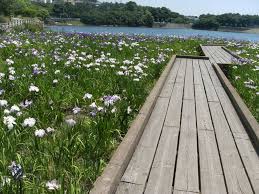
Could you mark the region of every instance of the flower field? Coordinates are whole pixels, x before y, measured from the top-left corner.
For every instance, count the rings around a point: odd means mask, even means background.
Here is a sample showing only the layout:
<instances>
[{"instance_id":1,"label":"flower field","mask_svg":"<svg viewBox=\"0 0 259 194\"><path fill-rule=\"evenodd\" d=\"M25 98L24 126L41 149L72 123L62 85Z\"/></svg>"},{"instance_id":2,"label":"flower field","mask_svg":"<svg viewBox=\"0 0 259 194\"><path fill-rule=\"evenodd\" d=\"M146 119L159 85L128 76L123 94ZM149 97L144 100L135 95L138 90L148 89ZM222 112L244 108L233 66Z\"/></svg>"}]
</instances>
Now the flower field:
<instances>
[{"instance_id":1,"label":"flower field","mask_svg":"<svg viewBox=\"0 0 259 194\"><path fill-rule=\"evenodd\" d=\"M84 193L88 191L109 160L112 153L126 133L130 123L135 117L149 92L173 53L198 55L196 48L202 41L198 39L190 39L132 36L102 34L61 34L49 32L41 32L39 33L11 33L0 37L0 143L1 150L0 157L0 193Z\"/></svg>"},{"instance_id":2,"label":"flower field","mask_svg":"<svg viewBox=\"0 0 259 194\"><path fill-rule=\"evenodd\" d=\"M225 71L227 75L231 82L245 102L248 107L258 122L259 122L259 43L247 43L243 42L241 43L233 42L229 42L228 45L229 48L234 51L244 59L236 61L236 65L226 68Z\"/></svg>"}]
</instances>

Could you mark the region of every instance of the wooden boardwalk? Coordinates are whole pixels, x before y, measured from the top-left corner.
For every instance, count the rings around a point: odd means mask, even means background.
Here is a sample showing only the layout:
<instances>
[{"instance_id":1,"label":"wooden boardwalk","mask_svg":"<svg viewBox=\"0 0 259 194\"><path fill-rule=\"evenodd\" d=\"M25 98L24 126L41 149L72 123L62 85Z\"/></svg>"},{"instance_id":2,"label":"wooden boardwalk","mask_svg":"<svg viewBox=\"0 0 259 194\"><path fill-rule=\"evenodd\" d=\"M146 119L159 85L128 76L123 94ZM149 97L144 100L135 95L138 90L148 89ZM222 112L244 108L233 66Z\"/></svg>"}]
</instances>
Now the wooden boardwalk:
<instances>
[{"instance_id":1,"label":"wooden boardwalk","mask_svg":"<svg viewBox=\"0 0 259 194\"><path fill-rule=\"evenodd\" d=\"M259 194L259 161L258 156L237 114L219 80L212 66L212 61L220 60L217 63L229 63L230 57L216 49L213 52L209 47L203 48L206 55L211 56L211 61L204 59L198 59L176 58L174 65L167 79L145 128L144 132L136 149L125 171L117 188L116 194L154 194L195 194L199 193L206 194Z\"/></svg>"},{"instance_id":2,"label":"wooden boardwalk","mask_svg":"<svg viewBox=\"0 0 259 194\"><path fill-rule=\"evenodd\" d=\"M201 46L202 49L205 55L208 56L213 63L222 64L232 64L233 62L234 56L222 49L222 46Z\"/></svg>"}]
</instances>

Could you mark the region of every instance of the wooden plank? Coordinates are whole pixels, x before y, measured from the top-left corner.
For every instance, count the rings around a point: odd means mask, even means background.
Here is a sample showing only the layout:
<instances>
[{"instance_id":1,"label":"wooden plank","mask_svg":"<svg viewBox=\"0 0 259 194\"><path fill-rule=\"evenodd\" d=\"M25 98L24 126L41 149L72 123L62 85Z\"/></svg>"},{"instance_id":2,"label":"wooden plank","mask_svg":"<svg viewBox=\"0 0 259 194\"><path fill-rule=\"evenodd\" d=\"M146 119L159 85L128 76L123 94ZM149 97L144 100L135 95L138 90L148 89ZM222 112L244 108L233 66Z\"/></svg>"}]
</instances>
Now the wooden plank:
<instances>
[{"instance_id":1,"label":"wooden plank","mask_svg":"<svg viewBox=\"0 0 259 194\"><path fill-rule=\"evenodd\" d=\"M187 59L182 58L178 59L180 58L177 58L177 62L179 60L181 61L180 68L177 75L176 82L177 83L184 83L185 77L186 67L187 63Z\"/></svg>"},{"instance_id":2,"label":"wooden plank","mask_svg":"<svg viewBox=\"0 0 259 194\"><path fill-rule=\"evenodd\" d=\"M196 106L197 124L198 132L199 154L200 169L201 189L202 194L210 194L212 191L216 193L223 193L221 194L227 193L223 174L216 142L214 130L211 119L207 100L205 92L203 85L195 85L195 96Z\"/></svg>"},{"instance_id":3,"label":"wooden plank","mask_svg":"<svg viewBox=\"0 0 259 194\"><path fill-rule=\"evenodd\" d=\"M222 162L223 169L225 177L228 193L244 193L248 194L253 193L251 186L244 168L240 157L237 149L232 135L226 119L222 109L220 103L216 102L210 102L209 104L210 108L217 139L219 149Z\"/></svg>"},{"instance_id":4,"label":"wooden plank","mask_svg":"<svg viewBox=\"0 0 259 194\"><path fill-rule=\"evenodd\" d=\"M181 61L177 59L175 60L177 61L175 61L171 71L168 76L168 80L167 81L171 83L174 83L176 79L177 74L181 64Z\"/></svg>"},{"instance_id":5,"label":"wooden plank","mask_svg":"<svg viewBox=\"0 0 259 194\"><path fill-rule=\"evenodd\" d=\"M220 52L220 48L217 46L215 46L213 47L215 52L214 51L216 57L217 56L219 59L220 57L221 63L225 64L223 63L227 63L225 56Z\"/></svg>"},{"instance_id":6,"label":"wooden plank","mask_svg":"<svg viewBox=\"0 0 259 194\"><path fill-rule=\"evenodd\" d=\"M203 81L205 88L208 101L210 102L212 101L217 102L219 101L217 95L217 94L214 87L206 66L204 60L200 60L202 61L199 61L199 64L202 76Z\"/></svg>"},{"instance_id":7,"label":"wooden plank","mask_svg":"<svg viewBox=\"0 0 259 194\"><path fill-rule=\"evenodd\" d=\"M202 49L206 56L209 56L212 62L224 64L228 64L232 63L232 56L225 51L223 50L221 46L202 46Z\"/></svg>"},{"instance_id":8,"label":"wooden plank","mask_svg":"<svg viewBox=\"0 0 259 194\"><path fill-rule=\"evenodd\" d=\"M223 194L227 193L223 174L216 142L214 131L202 130L198 130L198 131L199 153L201 185L201 193L205 194L216 193Z\"/></svg>"},{"instance_id":9,"label":"wooden plank","mask_svg":"<svg viewBox=\"0 0 259 194\"><path fill-rule=\"evenodd\" d=\"M195 97L196 109L197 121L197 125L198 129L210 130L214 131L210 115L210 113L206 96L205 92L204 87L203 85L195 85Z\"/></svg>"},{"instance_id":10,"label":"wooden plank","mask_svg":"<svg viewBox=\"0 0 259 194\"><path fill-rule=\"evenodd\" d=\"M144 187L150 170L155 153L162 129L164 121L168 106L169 100L168 98L158 98L157 102L146 126L144 132L133 156L121 180L123 182L138 184L142 184L144 192Z\"/></svg>"},{"instance_id":11,"label":"wooden plank","mask_svg":"<svg viewBox=\"0 0 259 194\"><path fill-rule=\"evenodd\" d=\"M246 132L244 127L237 114L231 102L226 93L222 87L216 87L217 92L228 122L234 138L241 157L250 180L255 193L259 193L259 159L255 149L254 148Z\"/></svg>"},{"instance_id":12,"label":"wooden plank","mask_svg":"<svg viewBox=\"0 0 259 194\"><path fill-rule=\"evenodd\" d=\"M253 188L255 193L259 193L259 161L258 156L250 140L250 139L235 138L238 149L246 170L251 182L251 184Z\"/></svg>"},{"instance_id":13,"label":"wooden plank","mask_svg":"<svg viewBox=\"0 0 259 194\"><path fill-rule=\"evenodd\" d=\"M117 188L116 194L142 194L143 192L143 186L141 185L129 183L124 182L120 182L119 186Z\"/></svg>"},{"instance_id":14,"label":"wooden plank","mask_svg":"<svg viewBox=\"0 0 259 194\"><path fill-rule=\"evenodd\" d=\"M203 49L204 52L205 50L205 54L211 59L209 60L213 60L211 61L215 63L220 63L220 62L216 56L209 50L209 46L204 46Z\"/></svg>"},{"instance_id":15,"label":"wooden plank","mask_svg":"<svg viewBox=\"0 0 259 194\"><path fill-rule=\"evenodd\" d=\"M234 137L236 133L237 134L244 136L244 137L248 138L248 136L233 106L230 100L223 87L215 87L217 93L220 100L220 102L224 111L226 115L227 121L228 119L229 124L234 135Z\"/></svg>"},{"instance_id":16,"label":"wooden plank","mask_svg":"<svg viewBox=\"0 0 259 194\"><path fill-rule=\"evenodd\" d=\"M234 57L223 49L222 50L222 46L219 46L218 51L219 52L223 55L225 60L226 60L226 63L231 64L232 62L232 58Z\"/></svg>"},{"instance_id":17,"label":"wooden plank","mask_svg":"<svg viewBox=\"0 0 259 194\"><path fill-rule=\"evenodd\" d=\"M180 60L177 60L174 64L169 74L167 79L161 92L159 96L162 97L170 98L173 88L176 78L180 65Z\"/></svg>"},{"instance_id":18,"label":"wooden plank","mask_svg":"<svg viewBox=\"0 0 259 194\"><path fill-rule=\"evenodd\" d=\"M194 84L199 85L203 84L203 83L200 70L199 63L200 60L193 60L193 70L194 74L193 72L194 76Z\"/></svg>"},{"instance_id":19,"label":"wooden plank","mask_svg":"<svg viewBox=\"0 0 259 194\"><path fill-rule=\"evenodd\" d=\"M224 63L224 60L221 55L217 53L217 48L213 46L208 46L207 48L209 51L211 55L211 57L213 57L217 64L218 63Z\"/></svg>"},{"instance_id":20,"label":"wooden plank","mask_svg":"<svg viewBox=\"0 0 259 194\"><path fill-rule=\"evenodd\" d=\"M217 63L221 63L221 64L225 63L224 57L219 53L218 54L218 50L216 46L209 46L208 48L211 52L211 57L215 57L214 58L216 62Z\"/></svg>"},{"instance_id":21,"label":"wooden plank","mask_svg":"<svg viewBox=\"0 0 259 194\"><path fill-rule=\"evenodd\" d=\"M222 86L220 81L217 75L216 74L216 73L213 68L211 62L208 60L206 60L204 61L207 68L213 84L215 86Z\"/></svg>"},{"instance_id":22,"label":"wooden plank","mask_svg":"<svg viewBox=\"0 0 259 194\"><path fill-rule=\"evenodd\" d=\"M187 59L186 71L185 78L184 95L184 99L189 100L193 100L194 98L194 94L193 77L193 67L192 62L193 60L191 59Z\"/></svg>"},{"instance_id":23,"label":"wooden plank","mask_svg":"<svg viewBox=\"0 0 259 194\"><path fill-rule=\"evenodd\" d=\"M193 100L184 100L183 103L182 119L181 126L179 145L178 155L177 162L174 189L179 190L188 191L199 192L199 188L198 165L197 142L196 116L195 118L195 104Z\"/></svg>"},{"instance_id":24,"label":"wooden plank","mask_svg":"<svg viewBox=\"0 0 259 194\"><path fill-rule=\"evenodd\" d=\"M205 55L206 56L210 57L210 53L208 51L206 47L208 46L201 46L202 50Z\"/></svg>"},{"instance_id":25,"label":"wooden plank","mask_svg":"<svg viewBox=\"0 0 259 194\"><path fill-rule=\"evenodd\" d=\"M147 194L157 193L170 194L172 193L172 188L174 173L175 165L176 161L177 149L179 131L179 127L164 127L163 130L154 161L151 170L147 185L145 192Z\"/></svg>"},{"instance_id":26,"label":"wooden plank","mask_svg":"<svg viewBox=\"0 0 259 194\"><path fill-rule=\"evenodd\" d=\"M167 114L166 116L165 123L164 125L167 126L176 127L180 127L181 111L182 107L183 95L183 90L184 86L183 83L175 83L175 84L170 101Z\"/></svg>"},{"instance_id":27,"label":"wooden plank","mask_svg":"<svg viewBox=\"0 0 259 194\"><path fill-rule=\"evenodd\" d=\"M183 191L180 190L175 190L174 189L173 194L200 194L197 192Z\"/></svg>"}]
</instances>

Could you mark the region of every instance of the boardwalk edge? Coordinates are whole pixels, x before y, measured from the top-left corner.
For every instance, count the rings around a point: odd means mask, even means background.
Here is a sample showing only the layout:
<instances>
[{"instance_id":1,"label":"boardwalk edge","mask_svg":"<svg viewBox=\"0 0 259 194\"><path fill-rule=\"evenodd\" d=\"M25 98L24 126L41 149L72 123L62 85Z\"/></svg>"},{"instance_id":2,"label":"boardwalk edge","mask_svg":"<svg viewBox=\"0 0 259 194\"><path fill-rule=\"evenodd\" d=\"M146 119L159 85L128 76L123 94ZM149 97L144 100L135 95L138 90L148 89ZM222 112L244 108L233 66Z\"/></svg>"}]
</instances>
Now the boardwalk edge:
<instances>
[{"instance_id":1,"label":"boardwalk edge","mask_svg":"<svg viewBox=\"0 0 259 194\"><path fill-rule=\"evenodd\" d=\"M228 49L224 46L222 46L223 51L224 50L231 55L238 59L241 59L241 57Z\"/></svg>"},{"instance_id":2,"label":"boardwalk edge","mask_svg":"<svg viewBox=\"0 0 259 194\"><path fill-rule=\"evenodd\" d=\"M250 138L253 143L258 154L259 154L259 125L258 123L244 102L230 82L225 75L221 69L217 64L213 64L214 69L222 84L237 112L243 123Z\"/></svg>"},{"instance_id":3,"label":"boardwalk edge","mask_svg":"<svg viewBox=\"0 0 259 194\"><path fill-rule=\"evenodd\" d=\"M109 163L108 163L101 176L95 181L93 189L90 192L90 194L111 194L115 192L116 188L119 183L122 176L125 171L139 141L153 109L161 91L166 80L173 66L176 57L177 56L173 55L164 70L154 87L151 91L135 120L132 123L126 135L123 140L115 151Z\"/></svg>"},{"instance_id":4,"label":"boardwalk edge","mask_svg":"<svg viewBox=\"0 0 259 194\"><path fill-rule=\"evenodd\" d=\"M177 55L177 58L181 58L194 59L198 59L209 60L209 57L205 56L201 56L187 55Z\"/></svg>"}]
</instances>

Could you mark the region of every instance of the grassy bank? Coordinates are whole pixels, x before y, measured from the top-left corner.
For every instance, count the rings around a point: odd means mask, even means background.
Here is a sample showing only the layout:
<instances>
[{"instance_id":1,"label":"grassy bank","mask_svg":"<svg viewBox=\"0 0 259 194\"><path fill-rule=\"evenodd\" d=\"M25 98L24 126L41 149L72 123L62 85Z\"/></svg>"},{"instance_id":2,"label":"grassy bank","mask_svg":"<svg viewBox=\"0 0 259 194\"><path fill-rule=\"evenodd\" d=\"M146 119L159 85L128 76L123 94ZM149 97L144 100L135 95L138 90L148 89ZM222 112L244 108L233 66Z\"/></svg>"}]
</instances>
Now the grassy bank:
<instances>
[{"instance_id":1,"label":"grassy bank","mask_svg":"<svg viewBox=\"0 0 259 194\"><path fill-rule=\"evenodd\" d=\"M227 76L245 102L248 107L251 111L254 116L259 123L259 60L259 44L253 43L229 43L229 48L234 51L242 57L243 57L243 61L237 61L235 66L228 66L224 68L224 70Z\"/></svg>"},{"instance_id":2,"label":"grassy bank","mask_svg":"<svg viewBox=\"0 0 259 194\"><path fill-rule=\"evenodd\" d=\"M1 120L0 125L0 145L1 149L0 160L0 187L3 193L14 193L20 190L26 193L44 193L56 190L61 193L86 193L91 187L96 178L101 172L110 158L112 152L117 146L127 131L130 123L138 112L146 97L162 71L169 58L173 53L186 54L198 54L196 49L201 41L192 39L179 39L137 36L128 36L61 34L46 32L42 33L19 33L8 34L0 39L1 90L0 111Z\"/></svg>"}]
</instances>

